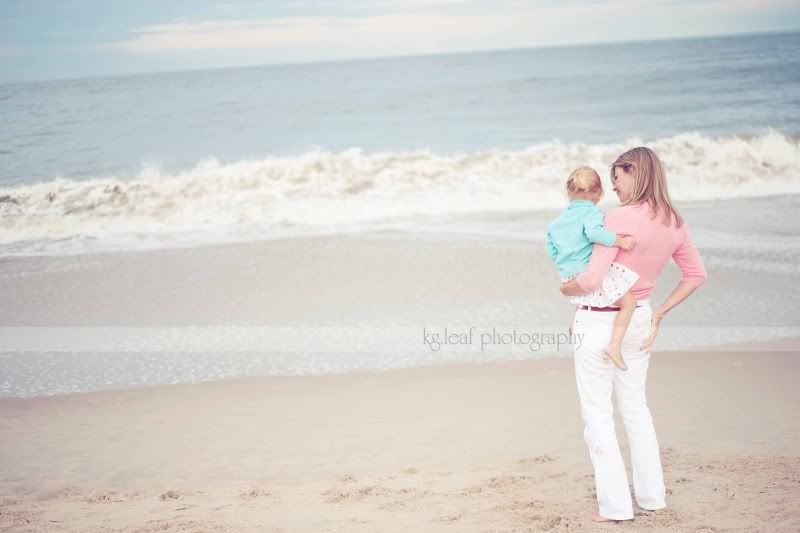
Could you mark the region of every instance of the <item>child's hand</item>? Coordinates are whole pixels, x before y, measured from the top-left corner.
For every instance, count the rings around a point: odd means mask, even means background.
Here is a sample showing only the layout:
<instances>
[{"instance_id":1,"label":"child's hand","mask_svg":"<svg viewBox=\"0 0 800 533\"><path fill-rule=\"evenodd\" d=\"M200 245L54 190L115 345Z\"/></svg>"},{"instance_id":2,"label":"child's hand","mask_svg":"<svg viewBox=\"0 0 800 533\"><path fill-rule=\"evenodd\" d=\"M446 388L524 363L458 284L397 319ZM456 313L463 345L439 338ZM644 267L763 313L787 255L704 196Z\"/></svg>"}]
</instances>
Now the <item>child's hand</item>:
<instances>
[{"instance_id":1,"label":"child's hand","mask_svg":"<svg viewBox=\"0 0 800 533\"><path fill-rule=\"evenodd\" d=\"M620 248L626 251L630 251L636 246L636 242L635 238L629 235L618 235L618 236L615 242L615 246Z\"/></svg>"}]
</instances>

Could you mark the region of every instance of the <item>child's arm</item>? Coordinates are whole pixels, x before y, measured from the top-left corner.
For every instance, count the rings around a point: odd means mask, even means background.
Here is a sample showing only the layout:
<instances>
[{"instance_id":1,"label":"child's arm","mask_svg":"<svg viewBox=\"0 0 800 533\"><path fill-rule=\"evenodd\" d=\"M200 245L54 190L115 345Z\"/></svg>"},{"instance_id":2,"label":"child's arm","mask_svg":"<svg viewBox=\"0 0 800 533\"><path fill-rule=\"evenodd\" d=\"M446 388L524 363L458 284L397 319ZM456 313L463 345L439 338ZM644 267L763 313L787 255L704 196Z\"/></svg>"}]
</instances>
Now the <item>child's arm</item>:
<instances>
[{"instance_id":1,"label":"child's arm","mask_svg":"<svg viewBox=\"0 0 800 533\"><path fill-rule=\"evenodd\" d=\"M625 235L619 235L605 228L602 212L598 209L592 209L585 217L583 221L584 227L584 232L588 240L595 244L600 244L609 247L618 247L630 251L635 245L635 241L632 237Z\"/></svg>"},{"instance_id":2,"label":"child's arm","mask_svg":"<svg viewBox=\"0 0 800 533\"><path fill-rule=\"evenodd\" d=\"M558 255L558 250L553 242L550 232L548 230L546 237L546 241L547 251L549 256L551 260L555 261Z\"/></svg>"}]
</instances>

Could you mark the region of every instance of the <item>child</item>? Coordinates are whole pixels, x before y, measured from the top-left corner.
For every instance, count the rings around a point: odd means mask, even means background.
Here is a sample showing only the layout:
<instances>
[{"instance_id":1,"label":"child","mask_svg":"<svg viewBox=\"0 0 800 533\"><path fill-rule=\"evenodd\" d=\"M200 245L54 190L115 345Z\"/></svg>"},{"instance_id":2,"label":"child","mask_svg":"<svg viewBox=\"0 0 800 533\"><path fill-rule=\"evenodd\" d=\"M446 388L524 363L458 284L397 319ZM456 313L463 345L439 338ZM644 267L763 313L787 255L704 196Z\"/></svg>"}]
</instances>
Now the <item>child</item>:
<instances>
[{"instance_id":1,"label":"child","mask_svg":"<svg viewBox=\"0 0 800 533\"><path fill-rule=\"evenodd\" d=\"M593 243L630 250L636 245L634 239L629 236L618 235L605 229L603 222L603 214L596 205L603 193L600 177L591 167L583 166L573 171L567 180L566 189L571 203L548 227L546 242L549 255L557 266L562 282L569 281L582 271L589 262ZM617 367L623 370L627 370L621 351L622 342L636 305L636 300L628 291L638 278L638 274L615 261L604 279L600 287L590 294L570 298L571 303L590 307L616 307L620 309L615 318L613 333L606 352Z\"/></svg>"}]
</instances>

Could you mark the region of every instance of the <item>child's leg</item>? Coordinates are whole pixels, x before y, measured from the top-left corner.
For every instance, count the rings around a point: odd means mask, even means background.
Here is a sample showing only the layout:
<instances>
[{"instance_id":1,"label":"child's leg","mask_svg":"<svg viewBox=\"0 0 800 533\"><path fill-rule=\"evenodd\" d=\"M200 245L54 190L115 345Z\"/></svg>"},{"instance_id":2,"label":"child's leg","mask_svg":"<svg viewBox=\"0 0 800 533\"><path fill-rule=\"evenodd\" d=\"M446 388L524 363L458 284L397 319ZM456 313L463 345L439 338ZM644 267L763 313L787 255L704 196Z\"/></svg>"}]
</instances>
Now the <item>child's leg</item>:
<instances>
[{"instance_id":1,"label":"child's leg","mask_svg":"<svg viewBox=\"0 0 800 533\"><path fill-rule=\"evenodd\" d=\"M568 329L568 333L571 338L573 334L573 326L576 314L577 314L577 307L576 307L573 313L573 315L569 323Z\"/></svg>"},{"instance_id":2,"label":"child's leg","mask_svg":"<svg viewBox=\"0 0 800 533\"><path fill-rule=\"evenodd\" d=\"M621 307L615 318L611 340L606 350L609 356L618 368L625 370L627 369L622 356L621 349L622 343L631 319L636 307L636 300L630 292L626 292L618 301L614 303L614 307Z\"/></svg>"}]
</instances>

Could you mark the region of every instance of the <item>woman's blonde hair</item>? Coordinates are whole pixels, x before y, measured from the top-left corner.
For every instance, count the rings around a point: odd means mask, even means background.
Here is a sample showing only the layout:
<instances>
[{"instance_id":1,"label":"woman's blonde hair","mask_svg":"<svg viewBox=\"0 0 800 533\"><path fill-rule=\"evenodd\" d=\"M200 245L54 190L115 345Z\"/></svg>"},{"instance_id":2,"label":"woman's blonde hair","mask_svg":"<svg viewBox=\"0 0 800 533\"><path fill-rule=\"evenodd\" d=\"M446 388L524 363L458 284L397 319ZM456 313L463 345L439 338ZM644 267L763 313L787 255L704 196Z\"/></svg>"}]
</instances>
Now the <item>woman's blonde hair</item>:
<instances>
[{"instance_id":1,"label":"woman's blonde hair","mask_svg":"<svg viewBox=\"0 0 800 533\"><path fill-rule=\"evenodd\" d=\"M568 178L566 185L567 190L571 196L582 192L593 193L598 191L602 193L602 184L599 174L592 168L588 166L581 166L573 171Z\"/></svg>"},{"instance_id":2,"label":"woman's blonde hair","mask_svg":"<svg viewBox=\"0 0 800 533\"><path fill-rule=\"evenodd\" d=\"M683 219L674 207L669 196L665 171L661 162L653 150L645 147L636 147L620 155L611 166L610 173L612 182L615 182L615 169L619 167L629 174L633 168L633 188L629 197L622 205L631 205L648 203L654 220L660 213L664 225L671 226L673 219L678 227L682 227Z\"/></svg>"}]
</instances>

